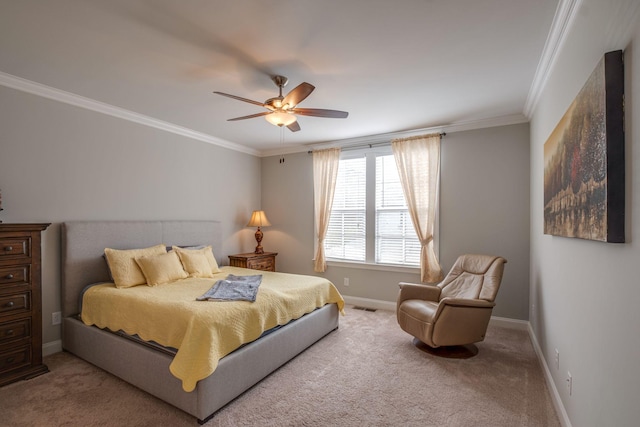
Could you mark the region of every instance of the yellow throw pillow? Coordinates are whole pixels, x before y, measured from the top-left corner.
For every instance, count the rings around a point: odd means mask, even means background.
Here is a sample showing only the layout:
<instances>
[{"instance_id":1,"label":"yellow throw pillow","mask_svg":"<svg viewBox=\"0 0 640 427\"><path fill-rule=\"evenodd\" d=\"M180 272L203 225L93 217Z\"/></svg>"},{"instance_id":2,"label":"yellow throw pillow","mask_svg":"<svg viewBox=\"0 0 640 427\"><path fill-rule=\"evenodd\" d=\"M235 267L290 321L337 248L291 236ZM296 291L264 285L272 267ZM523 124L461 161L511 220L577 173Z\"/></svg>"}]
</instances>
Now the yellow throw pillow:
<instances>
[{"instance_id":1,"label":"yellow throw pillow","mask_svg":"<svg viewBox=\"0 0 640 427\"><path fill-rule=\"evenodd\" d=\"M216 273L220 272L220 270L213 254L211 246L207 246L200 249L191 249L174 246L171 248L177 253L184 268L188 273L190 277L211 277Z\"/></svg>"},{"instance_id":2,"label":"yellow throw pillow","mask_svg":"<svg viewBox=\"0 0 640 427\"><path fill-rule=\"evenodd\" d=\"M135 260L136 257L157 255L166 253L166 247L162 244L151 247L142 249L120 250L108 248L105 249L105 256L114 282L117 288L126 288L135 286L145 284L146 280L141 270Z\"/></svg>"},{"instance_id":3,"label":"yellow throw pillow","mask_svg":"<svg viewBox=\"0 0 640 427\"><path fill-rule=\"evenodd\" d=\"M176 252L169 252L160 255L136 257L135 261L143 272L147 285L152 286L171 282L188 277L187 273L184 269Z\"/></svg>"}]
</instances>

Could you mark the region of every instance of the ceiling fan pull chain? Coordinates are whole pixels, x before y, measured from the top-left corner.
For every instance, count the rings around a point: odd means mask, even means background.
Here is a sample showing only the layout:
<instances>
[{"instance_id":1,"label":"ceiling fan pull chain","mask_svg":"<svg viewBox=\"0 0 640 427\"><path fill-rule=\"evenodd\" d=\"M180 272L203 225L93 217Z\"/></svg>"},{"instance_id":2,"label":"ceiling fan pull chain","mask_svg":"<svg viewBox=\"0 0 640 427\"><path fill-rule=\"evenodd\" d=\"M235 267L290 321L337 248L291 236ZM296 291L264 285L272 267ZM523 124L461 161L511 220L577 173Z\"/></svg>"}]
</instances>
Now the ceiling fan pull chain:
<instances>
[{"instance_id":1,"label":"ceiling fan pull chain","mask_svg":"<svg viewBox=\"0 0 640 427\"><path fill-rule=\"evenodd\" d=\"M282 148L284 149L284 127L281 126L280 129L280 140ZM284 163L285 160L284 155L282 155L279 162L280 162L280 164Z\"/></svg>"}]
</instances>

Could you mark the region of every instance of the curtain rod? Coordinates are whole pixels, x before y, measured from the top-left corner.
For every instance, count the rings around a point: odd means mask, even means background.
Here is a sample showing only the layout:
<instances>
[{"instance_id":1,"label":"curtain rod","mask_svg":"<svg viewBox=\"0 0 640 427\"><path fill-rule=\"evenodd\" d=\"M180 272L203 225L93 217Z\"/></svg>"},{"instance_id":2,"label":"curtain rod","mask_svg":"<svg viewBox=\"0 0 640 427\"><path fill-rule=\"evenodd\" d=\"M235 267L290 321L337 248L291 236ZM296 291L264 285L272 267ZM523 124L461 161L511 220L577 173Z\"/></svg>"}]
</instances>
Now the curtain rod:
<instances>
[{"instance_id":1,"label":"curtain rod","mask_svg":"<svg viewBox=\"0 0 640 427\"><path fill-rule=\"evenodd\" d=\"M341 147L341 151L346 151L363 148L371 148L380 146L384 146L391 145L391 141L385 141L383 142L371 143L367 144L365 143L352 145L344 147ZM439 133L439 134L441 138L447 135L445 132L444 132ZM310 150L306 153L311 154L312 154L314 150Z\"/></svg>"}]
</instances>

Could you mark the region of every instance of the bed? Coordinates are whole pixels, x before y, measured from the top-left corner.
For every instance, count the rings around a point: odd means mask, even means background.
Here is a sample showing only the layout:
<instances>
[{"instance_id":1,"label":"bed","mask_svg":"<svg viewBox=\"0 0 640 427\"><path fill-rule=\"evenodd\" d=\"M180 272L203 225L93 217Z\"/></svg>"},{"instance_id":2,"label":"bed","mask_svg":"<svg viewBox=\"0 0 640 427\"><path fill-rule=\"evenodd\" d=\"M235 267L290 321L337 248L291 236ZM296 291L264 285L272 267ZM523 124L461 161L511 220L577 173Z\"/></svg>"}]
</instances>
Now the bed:
<instances>
[{"instance_id":1,"label":"bed","mask_svg":"<svg viewBox=\"0 0 640 427\"><path fill-rule=\"evenodd\" d=\"M105 248L130 249L148 247L161 243L170 246L211 245L218 258L221 252L221 224L216 221L75 221L62 224L61 280L63 321L62 328L63 349L117 376L135 386L196 417L201 424L209 420L218 410L288 361L338 327L339 309L336 303L327 304L265 334L220 359L212 374L197 382L193 391L186 392L181 381L170 373L170 366L174 357L172 352L121 333L116 333L83 323L78 317L79 304L83 290L88 284L111 281L107 264L103 257Z\"/></svg>"}]
</instances>

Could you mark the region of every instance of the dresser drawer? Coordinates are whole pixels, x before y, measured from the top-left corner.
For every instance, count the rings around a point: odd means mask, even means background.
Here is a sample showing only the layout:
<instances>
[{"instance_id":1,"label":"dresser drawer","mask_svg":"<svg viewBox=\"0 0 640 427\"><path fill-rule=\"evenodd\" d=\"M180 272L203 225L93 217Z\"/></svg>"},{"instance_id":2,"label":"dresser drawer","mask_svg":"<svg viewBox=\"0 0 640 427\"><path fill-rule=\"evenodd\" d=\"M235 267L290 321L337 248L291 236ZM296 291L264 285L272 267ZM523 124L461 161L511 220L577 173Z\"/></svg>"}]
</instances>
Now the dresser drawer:
<instances>
[{"instance_id":1,"label":"dresser drawer","mask_svg":"<svg viewBox=\"0 0 640 427\"><path fill-rule=\"evenodd\" d=\"M31 364L31 345L24 346L15 348L0 352L0 372L3 372L28 366Z\"/></svg>"},{"instance_id":2,"label":"dresser drawer","mask_svg":"<svg viewBox=\"0 0 640 427\"><path fill-rule=\"evenodd\" d=\"M4 267L0 268L0 288L7 286L30 286L30 265L17 265L15 266Z\"/></svg>"},{"instance_id":3,"label":"dresser drawer","mask_svg":"<svg viewBox=\"0 0 640 427\"><path fill-rule=\"evenodd\" d=\"M31 303L30 292L26 292L18 294L13 294L0 297L0 316L10 315L12 314L29 313L31 309Z\"/></svg>"},{"instance_id":4,"label":"dresser drawer","mask_svg":"<svg viewBox=\"0 0 640 427\"><path fill-rule=\"evenodd\" d=\"M19 257L27 257L27 258L31 256L30 243L31 240L30 237L15 237L9 238L0 238L0 259Z\"/></svg>"},{"instance_id":5,"label":"dresser drawer","mask_svg":"<svg viewBox=\"0 0 640 427\"><path fill-rule=\"evenodd\" d=\"M276 271L276 261L275 259L278 254L275 252L265 252L261 254L251 253L246 253L233 255L229 255L230 266L267 271Z\"/></svg>"},{"instance_id":6,"label":"dresser drawer","mask_svg":"<svg viewBox=\"0 0 640 427\"><path fill-rule=\"evenodd\" d=\"M275 271L275 260L271 257L268 258L264 258L251 260L248 260L247 264L247 268L266 271Z\"/></svg>"},{"instance_id":7,"label":"dresser drawer","mask_svg":"<svg viewBox=\"0 0 640 427\"><path fill-rule=\"evenodd\" d=\"M31 337L31 318L21 319L22 320L8 322L0 324L0 345L14 341Z\"/></svg>"}]
</instances>

